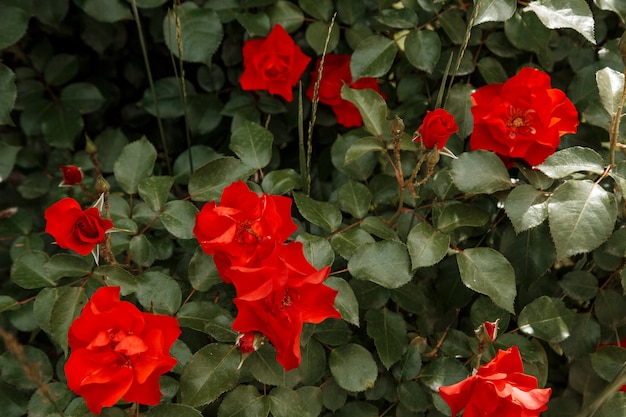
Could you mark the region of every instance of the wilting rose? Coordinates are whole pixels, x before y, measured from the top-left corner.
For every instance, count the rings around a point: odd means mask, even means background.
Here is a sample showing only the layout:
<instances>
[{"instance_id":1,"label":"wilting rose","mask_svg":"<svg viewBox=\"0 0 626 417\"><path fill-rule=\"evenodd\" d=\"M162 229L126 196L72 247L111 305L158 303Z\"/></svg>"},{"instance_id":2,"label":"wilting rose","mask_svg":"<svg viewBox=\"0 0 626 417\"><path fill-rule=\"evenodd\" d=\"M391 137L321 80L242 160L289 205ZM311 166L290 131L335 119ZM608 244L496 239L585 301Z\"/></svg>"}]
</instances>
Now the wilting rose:
<instances>
[{"instance_id":1,"label":"wilting rose","mask_svg":"<svg viewBox=\"0 0 626 417\"><path fill-rule=\"evenodd\" d=\"M505 351L499 350L494 359L479 368L477 373L456 384L449 386L440 386L439 391L441 396L451 408L453 417L457 416L460 411L464 409L463 417L481 417L485 416L512 417L538 417L542 411L547 409L546 405L551 394L551 388L539 389L536 378L523 373L523 364L519 351L515 345Z\"/></svg>"},{"instance_id":2,"label":"wilting rose","mask_svg":"<svg viewBox=\"0 0 626 417\"><path fill-rule=\"evenodd\" d=\"M418 135L412 140L416 142L422 142L427 149L434 149L432 148L442 149L446 144L450 136L458 131L458 126L452 115L444 109L439 108L432 111L427 111L423 121L417 131Z\"/></svg>"},{"instance_id":3,"label":"wilting rose","mask_svg":"<svg viewBox=\"0 0 626 417\"><path fill-rule=\"evenodd\" d=\"M360 79L353 83L350 68L350 62L351 56L346 54L328 54L325 58L321 81L319 85L318 96L320 102L331 107L337 118L337 122L346 127L360 127L363 123L359 110L349 101L342 99L341 94L341 89L344 84L353 89L363 89L370 88L383 96L380 91L378 83L376 79L368 77ZM320 65L321 59L318 58L315 71L311 72L311 83L306 92L307 97L312 101L314 93L314 85L318 78L318 70Z\"/></svg>"},{"instance_id":4,"label":"wilting rose","mask_svg":"<svg viewBox=\"0 0 626 417\"><path fill-rule=\"evenodd\" d=\"M309 57L302 52L282 26L275 25L267 38L249 40L244 43L242 52L243 56L244 71L240 79L240 84L243 90L265 90L272 94L280 95L287 101L293 101L292 87L297 83L310 61Z\"/></svg>"},{"instance_id":5,"label":"wilting rose","mask_svg":"<svg viewBox=\"0 0 626 417\"><path fill-rule=\"evenodd\" d=\"M62 172L62 176L63 180L60 186L72 186L81 183L83 179L83 174L81 168L77 166L71 165L66 166L61 166L60 168Z\"/></svg>"},{"instance_id":6,"label":"wilting rose","mask_svg":"<svg viewBox=\"0 0 626 417\"><path fill-rule=\"evenodd\" d=\"M160 390L159 377L173 368L177 361L169 353L170 348L181 333L177 320L168 316L140 312L133 304L119 299L120 287L104 287L97 290L83 309L80 316L71 324L68 335L71 354L64 367L69 388L77 394L85 398L86 403L91 412L99 414L102 407L113 406L121 399L148 405L157 405L162 395Z\"/></svg>"},{"instance_id":7,"label":"wilting rose","mask_svg":"<svg viewBox=\"0 0 626 417\"><path fill-rule=\"evenodd\" d=\"M554 153L560 142L560 137L567 133L575 133L579 123L577 110L562 90L551 88L549 75L539 70L526 67L503 84L494 84L483 86L472 94L474 126L470 141L470 149L475 150L479 149L493 151L507 163L514 159L520 159L533 166L539 165L549 156Z\"/></svg>"},{"instance_id":8,"label":"wilting rose","mask_svg":"<svg viewBox=\"0 0 626 417\"><path fill-rule=\"evenodd\" d=\"M297 367L301 361L300 338L303 323L319 323L328 318L341 318L340 313L333 307L337 291L324 285L323 282L331 269L327 267L318 270L308 263L302 253L302 244L295 243L290 246L285 245L281 247L289 252L280 257L285 264L280 269L286 273L286 280L283 285L273 286L270 292L263 296L258 293L233 299L239 313L232 325L233 329L241 333L258 332L264 335L276 349L278 362L287 370ZM242 280L247 277L241 276L237 280ZM234 284L237 290L237 281L233 280ZM255 280L254 276L248 279Z\"/></svg>"},{"instance_id":9,"label":"wilting rose","mask_svg":"<svg viewBox=\"0 0 626 417\"><path fill-rule=\"evenodd\" d=\"M231 265L244 266L254 258L264 259L273 251L275 244L284 242L297 228L291 217L291 199L281 196L273 196L264 194L260 196L250 190L244 182L238 181L225 188L219 204L212 202L206 203L196 217L196 222L193 231L203 250L208 254L215 255L215 262L225 266ZM225 282L231 282L226 277Z\"/></svg>"},{"instance_id":10,"label":"wilting rose","mask_svg":"<svg viewBox=\"0 0 626 417\"><path fill-rule=\"evenodd\" d=\"M56 242L61 248L70 249L82 255L86 255L90 253L96 245L104 241L106 231L113 227L112 222L102 218L98 209L94 207L83 210L78 202L71 198L64 198L51 206L45 211L44 216L46 220L46 226L45 231L50 234L55 238Z\"/></svg>"}]
</instances>

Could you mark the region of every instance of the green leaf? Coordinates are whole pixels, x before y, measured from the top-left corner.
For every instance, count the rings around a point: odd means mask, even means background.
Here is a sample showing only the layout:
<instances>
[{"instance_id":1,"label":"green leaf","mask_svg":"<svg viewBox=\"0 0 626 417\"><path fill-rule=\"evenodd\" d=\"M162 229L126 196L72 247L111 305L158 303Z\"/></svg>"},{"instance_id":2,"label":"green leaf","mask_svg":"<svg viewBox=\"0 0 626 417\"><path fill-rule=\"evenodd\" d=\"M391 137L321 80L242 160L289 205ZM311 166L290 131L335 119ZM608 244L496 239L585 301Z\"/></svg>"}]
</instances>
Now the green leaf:
<instances>
[{"instance_id":1,"label":"green leaf","mask_svg":"<svg viewBox=\"0 0 626 417\"><path fill-rule=\"evenodd\" d=\"M338 385L345 390L352 392L360 392L373 387L378 373L376 363L369 351L360 345L350 343L342 345L331 351L329 358L329 364L330 370Z\"/></svg>"},{"instance_id":2,"label":"green leaf","mask_svg":"<svg viewBox=\"0 0 626 417\"><path fill-rule=\"evenodd\" d=\"M390 226L388 222L380 217L376 216L368 216L361 222L360 227L365 231L369 233L382 239L391 240L398 240L398 236L396 231Z\"/></svg>"},{"instance_id":3,"label":"green leaf","mask_svg":"<svg viewBox=\"0 0 626 417\"><path fill-rule=\"evenodd\" d=\"M626 4L619 0L594 0L594 4L601 9L605 10L609 10L615 12L620 18L623 23L626 22Z\"/></svg>"},{"instance_id":4,"label":"green leaf","mask_svg":"<svg viewBox=\"0 0 626 417\"><path fill-rule=\"evenodd\" d=\"M224 188L236 181L248 178L255 170L235 158L229 157L223 157L212 160L193 172L189 180L189 193L194 201L206 201L219 200Z\"/></svg>"},{"instance_id":5,"label":"green leaf","mask_svg":"<svg viewBox=\"0 0 626 417\"><path fill-rule=\"evenodd\" d=\"M201 301L197 302L193 301L185 304L181 307L176 316L181 327L187 327L209 334L218 341L234 343L237 333L233 331L231 326L233 321L231 314L226 310L216 304L206 301Z\"/></svg>"},{"instance_id":6,"label":"green leaf","mask_svg":"<svg viewBox=\"0 0 626 417\"><path fill-rule=\"evenodd\" d=\"M342 211L349 213L356 218L363 218L368 214L372 198L372 194L366 185L349 180L337 190L337 204Z\"/></svg>"},{"instance_id":7,"label":"green leaf","mask_svg":"<svg viewBox=\"0 0 626 417\"><path fill-rule=\"evenodd\" d=\"M587 271L575 270L567 272L559 283L565 294L571 298L578 301L585 301L595 298L598 292L598 280L593 274Z\"/></svg>"},{"instance_id":8,"label":"green leaf","mask_svg":"<svg viewBox=\"0 0 626 417\"><path fill-rule=\"evenodd\" d=\"M58 297L53 304L50 314L50 335L55 342L59 344L66 353L68 349L68 334L69 328L74 319L79 316L84 305L89 301L82 287L72 287L66 286L60 288Z\"/></svg>"},{"instance_id":9,"label":"green leaf","mask_svg":"<svg viewBox=\"0 0 626 417\"><path fill-rule=\"evenodd\" d=\"M578 253L591 251L607 240L613 230L617 213L617 207L615 196L605 190L599 185L587 180L582 181L570 180L559 186L549 200L548 206L550 230L556 249L557 259L561 259Z\"/></svg>"},{"instance_id":10,"label":"green leaf","mask_svg":"<svg viewBox=\"0 0 626 417\"><path fill-rule=\"evenodd\" d=\"M169 417L173 416L180 417L202 417L202 413L194 408L190 406L182 404L160 404L150 408L145 415L145 417Z\"/></svg>"},{"instance_id":11,"label":"green leaf","mask_svg":"<svg viewBox=\"0 0 626 417\"><path fill-rule=\"evenodd\" d=\"M455 185L462 191L466 193L480 193L491 194L497 191L509 189L512 185L510 177L504 164L500 158L492 152L478 150L471 152L464 152L456 159L452 161L452 175Z\"/></svg>"},{"instance_id":12,"label":"green leaf","mask_svg":"<svg viewBox=\"0 0 626 417\"><path fill-rule=\"evenodd\" d=\"M448 93L448 98L445 103L444 109L452 114L460 130L455 134L461 138L467 137L473 130L473 117L471 111L472 103L471 98L474 88L471 84L463 83L457 83L452 86Z\"/></svg>"},{"instance_id":13,"label":"green leaf","mask_svg":"<svg viewBox=\"0 0 626 417\"><path fill-rule=\"evenodd\" d=\"M109 285L120 286L122 295L129 295L137 290L137 284L134 276L126 270L118 266L104 265L96 268L93 273L93 277L104 282L105 284Z\"/></svg>"},{"instance_id":14,"label":"green leaf","mask_svg":"<svg viewBox=\"0 0 626 417\"><path fill-rule=\"evenodd\" d=\"M433 228L425 222L421 222L412 228L407 237L407 245L413 270L418 268L431 266L437 264L447 253L450 243L450 236Z\"/></svg>"},{"instance_id":15,"label":"green leaf","mask_svg":"<svg viewBox=\"0 0 626 417\"><path fill-rule=\"evenodd\" d=\"M602 289L599 293L595 300L595 311L596 317L601 324L615 330L626 324L626 296L620 294L616 291L611 289Z\"/></svg>"},{"instance_id":16,"label":"green leaf","mask_svg":"<svg viewBox=\"0 0 626 417\"><path fill-rule=\"evenodd\" d=\"M623 90L624 82L624 75L622 72L616 71L608 67L606 67L596 72L596 81L602 105L609 115L614 115L617 111Z\"/></svg>"},{"instance_id":17,"label":"green leaf","mask_svg":"<svg viewBox=\"0 0 626 417\"><path fill-rule=\"evenodd\" d=\"M545 50L548 46L550 36L551 32L542 23L534 13L522 12L518 11L513 14L512 18L505 21L504 28L506 37L511 44L518 49L525 51L540 52Z\"/></svg>"},{"instance_id":18,"label":"green leaf","mask_svg":"<svg viewBox=\"0 0 626 417\"><path fill-rule=\"evenodd\" d=\"M221 282L221 278L213 260L213 257L204 253L201 248L197 248L189 263L188 272L188 279L193 288L202 292L208 291L211 287Z\"/></svg>"},{"instance_id":19,"label":"green leaf","mask_svg":"<svg viewBox=\"0 0 626 417\"><path fill-rule=\"evenodd\" d=\"M163 118L176 118L182 116L184 113L185 106L183 102L183 93L181 89L181 84L180 79L173 77L164 77L155 82L155 91L157 104L155 104L150 87L146 89L142 98L139 103L150 114L156 117L159 116ZM185 87L187 99L196 93L195 88L189 81L185 80Z\"/></svg>"},{"instance_id":20,"label":"green leaf","mask_svg":"<svg viewBox=\"0 0 626 417\"><path fill-rule=\"evenodd\" d=\"M76 111L82 114L90 113L99 110L106 101L99 89L93 84L85 82L79 82L70 84L64 87L60 95L60 99L65 109Z\"/></svg>"},{"instance_id":21,"label":"green leaf","mask_svg":"<svg viewBox=\"0 0 626 417\"><path fill-rule=\"evenodd\" d=\"M28 413L29 417L40 417L59 416L54 412L60 409L65 409L72 399L73 395L65 383L51 382L45 387L40 387L31 397L28 404Z\"/></svg>"},{"instance_id":22,"label":"green leaf","mask_svg":"<svg viewBox=\"0 0 626 417\"><path fill-rule=\"evenodd\" d=\"M77 256L69 254L62 253L53 255L44 266L45 273L49 279L56 281L64 277L82 277L90 274L93 266L93 261L90 254L86 257Z\"/></svg>"},{"instance_id":23,"label":"green leaf","mask_svg":"<svg viewBox=\"0 0 626 417\"><path fill-rule=\"evenodd\" d=\"M263 179L261 185L264 192L271 195L283 195L295 189L299 189L301 186L301 177L294 169L288 168L279 170L272 171L266 174Z\"/></svg>"},{"instance_id":24,"label":"green leaf","mask_svg":"<svg viewBox=\"0 0 626 417\"><path fill-rule=\"evenodd\" d=\"M243 26L251 37L259 36L266 37L269 33L271 29L269 16L265 13L260 12L258 13L242 13L236 14L236 18L239 23Z\"/></svg>"},{"instance_id":25,"label":"green leaf","mask_svg":"<svg viewBox=\"0 0 626 417\"><path fill-rule=\"evenodd\" d=\"M357 107L362 117L365 129L372 134L377 136L381 136L385 128L385 124L388 110L385 100L377 92L372 89L353 89L344 84L341 89L341 98L350 102Z\"/></svg>"},{"instance_id":26,"label":"green leaf","mask_svg":"<svg viewBox=\"0 0 626 417\"><path fill-rule=\"evenodd\" d=\"M408 346L406 351L401 361L395 365L392 369L393 376L398 380L403 381L410 381L418 376L422 367L422 362L420 348L413 340Z\"/></svg>"},{"instance_id":27,"label":"green leaf","mask_svg":"<svg viewBox=\"0 0 626 417\"><path fill-rule=\"evenodd\" d=\"M535 299L526 305L519 315L518 322L521 331L527 334L552 343L558 343L566 339L570 336L570 328L574 315L561 300L549 297L545 295Z\"/></svg>"},{"instance_id":28,"label":"green leaf","mask_svg":"<svg viewBox=\"0 0 626 417\"><path fill-rule=\"evenodd\" d=\"M412 411L422 411L427 409L430 405L430 401L423 388L415 381L406 381L398 385L397 391L398 399L403 406Z\"/></svg>"},{"instance_id":29,"label":"green leaf","mask_svg":"<svg viewBox=\"0 0 626 417\"><path fill-rule=\"evenodd\" d=\"M626 360L626 349L616 346L603 346L596 352L590 354L591 362L594 371L603 379L607 381L611 381L616 377Z\"/></svg>"},{"instance_id":30,"label":"green leaf","mask_svg":"<svg viewBox=\"0 0 626 417\"><path fill-rule=\"evenodd\" d=\"M460 227L467 226L479 227L485 225L490 218L486 212L475 206L464 204L449 204L444 207L439 216L434 219L435 227L443 233L448 233Z\"/></svg>"},{"instance_id":31,"label":"green leaf","mask_svg":"<svg viewBox=\"0 0 626 417\"><path fill-rule=\"evenodd\" d=\"M152 311L157 314L162 314L172 316L176 313L180 306L182 301L181 289L177 282L169 276L161 272L155 271L148 271L136 277L137 285L137 299L146 311Z\"/></svg>"},{"instance_id":32,"label":"green leaf","mask_svg":"<svg viewBox=\"0 0 626 417\"><path fill-rule=\"evenodd\" d=\"M503 237L500 252L505 255L514 268L516 277L520 283L527 287L550 269L554 263L555 259L555 250L550 235L548 226L546 222L518 234L514 234L512 230Z\"/></svg>"},{"instance_id":33,"label":"green leaf","mask_svg":"<svg viewBox=\"0 0 626 417\"><path fill-rule=\"evenodd\" d=\"M398 50L396 43L390 39L380 35L373 35L360 42L352 55L350 65L353 81L356 81L361 78L370 77L377 78L383 76L390 70Z\"/></svg>"},{"instance_id":34,"label":"green leaf","mask_svg":"<svg viewBox=\"0 0 626 417\"><path fill-rule=\"evenodd\" d=\"M466 24L464 20L460 16L460 15L453 11L448 11L439 15L439 22L446 35L449 37L453 44L458 45L462 45L466 30Z\"/></svg>"},{"instance_id":35,"label":"green leaf","mask_svg":"<svg viewBox=\"0 0 626 417\"><path fill-rule=\"evenodd\" d=\"M258 381L264 384L278 386L285 386L286 372L282 365L277 362L276 357L276 351L271 345L265 344L254 352L246 359L245 363L253 377Z\"/></svg>"},{"instance_id":36,"label":"green leaf","mask_svg":"<svg viewBox=\"0 0 626 417\"><path fill-rule=\"evenodd\" d=\"M272 153L273 134L269 131L256 123L249 121L244 121L233 131L230 142L230 148L241 160L245 164L250 166L251 168L260 169L268 165L271 159Z\"/></svg>"},{"instance_id":37,"label":"green leaf","mask_svg":"<svg viewBox=\"0 0 626 417\"><path fill-rule=\"evenodd\" d=\"M88 15L98 21L107 23L111 23L123 20L129 20L133 18L130 10L130 6L128 2L121 0L73 0L73 2L81 8Z\"/></svg>"},{"instance_id":38,"label":"green leaf","mask_svg":"<svg viewBox=\"0 0 626 417\"><path fill-rule=\"evenodd\" d=\"M83 120L78 112L74 110L64 108L61 104L50 103L43 111L41 115L41 130L47 143L54 147L69 149L73 149L75 140L84 128L84 124Z\"/></svg>"},{"instance_id":39,"label":"green leaf","mask_svg":"<svg viewBox=\"0 0 626 417\"><path fill-rule=\"evenodd\" d=\"M548 195L544 192L537 190L532 186L527 184L523 184L511 190L505 201L505 211L517 233L519 233L537 226L541 224L548 217Z\"/></svg>"},{"instance_id":40,"label":"green leaf","mask_svg":"<svg viewBox=\"0 0 626 417\"><path fill-rule=\"evenodd\" d=\"M550 29L570 28L575 30L585 37L590 43L595 44L594 25L594 20L593 15L586 1L582 0L538 0L529 3L525 10L532 10L546 27Z\"/></svg>"},{"instance_id":41,"label":"green leaf","mask_svg":"<svg viewBox=\"0 0 626 417\"><path fill-rule=\"evenodd\" d=\"M162 209L168 198L169 192L174 182L174 178L169 176L151 176L142 179L138 184L138 192L141 198L147 203L150 208L156 212L158 212Z\"/></svg>"},{"instance_id":42,"label":"green leaf","mask_svg":"<svg viewBox=\"0 0 626 417\"><path fill-rule=\"evenodd\" d=\"M330 266L333 264L335 255L333 250L328 240L320 236L314 235L307 233L299 233L295 240L302 243L305 256L307 259L315 268L320 269L326 266Z\"/></svg>"},{"instance_id":43,"label":"green leaf","mask_svg":"<svg viewBox=\"0 0 626 417\"><path fill-rule=\"evenodd\" d=\"M9 176L12 171L16 161L18 153L22 147L9 145L4 142L0 142L0 183L4 182Z\"/></svg>"},{"instance_id":44,"label":"green leaf","mask_svg":"<svg viewBox=\"0 0 626 417\"><path fill-rule=\"evenodd\" d=\"M355 140L348 148L345 154L344 164L349 164L355 161L370 152L379 151L385 151L385 147L379 139L375 137L368 136Z\"/></svg>"},{"instance_id":45,"label":"green leaf","mask_svg":"<svg viewBox=\"0 0 626 417\"><path fill-rule=\"evenodd\" d=\"M511 18L515 12L516 8L516 0L475 0L474 7L478 7L478 13L474 22L474 26L486 22L504 22Z\"/></svg>"},{"instance_id":46,"label":"green leaf","mask_svg":"<svg viewBox=\"0 0 626 417\"><path fill-rule=\"evenodd\" d=\"M421 375L424 385L437 392L441 386L446 386L454 384L464 379L468 376L467 371L460 361L444 356L436 359L423 368Z\"/></svg>"},{"instance_id":47,"label":"green leaf","mask_svg":"<svg viewBox=\"0 0 626 417\"><path fill-rule=\"evenodd\" d=\"M407 36L405 42L405 53L408 60L414 67L427 73L431 74L435 68L440 56L441 50L441 41L437 33L433 30L421 29L423 30L413 29Z\"/></svg>"},{"instance_id":48,"label":"green leaf","mask_svg":"<svg viewBox=\"0 0 626 417\"><path fill-rule=\"evenodd\" d=\"M317 21L312 23L306 28L305 37L307 42L318 55L322 55L325 46L328 33L330 27L330 23ZM336 23L332 28L327 48L327 51L333 51L338 45L340 37L340 32L339 27Z\"/></svg>"},{"instance_id":49,"label":"green leaf","mask_svg":"<svg viewBox=\"0 0 626 417\"><path fill-rule=\"evenodd\" d=\"M166 203L160 216L160 219L166 229L175 237L181 239L191 239L194 237L193 230L195 223L198 210L191 202L182 200L174 200Z\"/></svg>"},{"instance_id":50,"label":"green leaf","mask_svg":"<svg viewBox=\"0 0 626 417\"><path fill-rule=\"evenodd\" d=\"M599 324L591 314L586 313L575 314L570 327L570 337L560 343L565 354L570 358L580 358L585 357L590 353L596 351L601 338L601 329Z\"/></svg>"},{"instance_id":51,"label":"green leaf","mask_svg":"<svg viewBox=\"0 0 626 417\"><path fill-rule=\"evenodd\" d=\"M487 84L492 84L503 83L508 80L508 76L505 70L500 61L495 58L487 56L480 59L477 64L478 69L481 75Z\"/></svg>"},{"instance_id":52,"label":"green leaf","mask_svg":"<svg viewBox=\"0 0 626 417\"><path fill-rule=\"evenodd\" d=\"M469 288L479 293L487 295L498 306L514 314L514 302L516 295L515 275L512 266L504 256L500 253L491 248L485 247L478 247L476 248L469 248L456 254L456 256L462 281Z\"/></svg>"},{"instance_id":53,"label":"green leaf","mask_svg":"<svg viewBox=\"0 0 626 417\"><path fill-rule=\"evenodd\" d=\"M41 251L30 251L25 253L18 257L11 266L11 280L16 284L23 288L32 289L55 285L56 281L50 278L45 271L45 265L49 259L48 255Z\"/></svg>"},{"instance_id":54,"label":"green leaf","mask_svg":"<svg viewBox=\"0 0 626 417\"><path fill-rule=\"evenodd\" d=\"M338 293L335 299L335 306L341 314L342 319L356 326L359 326L359 307L358 302L354 293L348 282L341 278L336 276L329 276L324 282L325 285L338 291Z\"/></svg>"},{"instance_id":55,"label":"green leaf","mask_svg":"<svg viewBox=\"0 0 626 417\"><path fill-rule=\"evenodd\" d=\"M170 9L163 22L163 36L165 43L172 54L185 61L190 62L202 63L210 65L212 56L221 44L223 33L222 23L215 11L209 8L200 8L192 2L186 2L181 5ZM181 37L177 40L177 32ZM181 44L179 50L179 41Z\"/></svg>"},{"instance_id":56,"label":"green leaf","mask_svg":"<svg viewBox=\"0 0 626 417\"><path fill-rule=\"evenodd\" d=\"M145 267L152 265L156 258L156 250L151 242L144 233L132 237L129 243L129 251L132 261L140 266Z\"/></svg>"},{"instance_id":57,"label":"green leaf","mask_svg":"<svg viewBox=\"0 0 626 417\"><path fill-rule=\"evenodd\" d=\"M342 219L341 212L333 205L327 202L317 201L307 196L306 194L298 192L299 193L294 193L294 200L300 212L305 219L329 232L333 232L340 226Z\"/></svg>"},{"instance_id":58,"label":"green leaf","mask_svg":"<svg viewBox=\"0 0 626 417\"><path fill-rule=\"evenodd\" d=\"M363 245L355 250L348 263L348 268L352 276L358 279L370 281L380 285L386 288L398 288L410 281L412 277L410 265L410 261L406 246L400 242L387 240Z\"/></svg>"},{"instance_id":59,"label":"green leaf","mask_svg":"<svg viewBox=\"0 0 626 417\"><path fill-rule=\"evenodd\" d=\"M356 249L365 244L374 242L374 238L370 234L363 230L358 228L353 228L344 232L335 234L332 236L330 241L333 248L340 256L347 260L350 258Z\"/></svg>"},{"instance_id":60,"label":"green leaf","mask_svg":"<svg viewBox=\"0 0 626 417\"><path fill-rule=\"evenodd\" d=\"M271 391L268 397L270 404L270 410L273 417L309 417L301 397L299 396L297 392L291 389L282 387L277 387Z\"/></svg>"},{"instance_id":61,"label":"green leaf","mask_svg":"<svg viewBox=\"0 0 626 417\"><path fill-rule=\"evenodd\" d=\"M602 174L604 171L604 162L602 158L598 153L591 149L586 147L574 146L558 151L549 157L541 164L535 167L551 178L560 179L577 172L591 172L595 174Z\"/></svg>"},{"instance_id":62,"label":"green leaf","mask_svg":"<svg viewBox=\"0 0 626 417\"><path fill-rule=\"evenodd\" d=\"M299 7L292 3L287 1L280 0L275 2L273 6L268 11L272 28L275 24L279 24L284 27L286 31L290 33L298 29L302 24L304 20L304 16Z\"/></svg>"},{"instance_id":63,"label":"green leaf","mask_svg":"<svg viewBox=\"0 0 626 417\"><path fill-rule=\"evenodd\" d=\"M299 0L298 3L303 11L316 19L324 21L329 21L334 10L332 0Z\"/></svg>"},{"instance_id":64,"label":"green leaf","mask_svg":"<svg viewBox=\"0 0 626 417\"><path fill-rule=\"evenodd\" d=\"M14 107L17 95L17 88L15 84L15 75L11 69L0 63L0 125L14 125L10 117L10 113L13 108ZM0 161L0 174L2 174L2 164ZM0 144L8 147L9 145L2 143ZM4 17L4 16L0 17L0 22ZM1 178L6 178L3 174ZM2 10L2 6L0 6L0 10ZM0 44L2 41L0 38ZM0 158L4 159L4 156Z\"/></svg>"},{"instance_id":65,"label":"green leaf","mask_svg":"<svg viewBox=\"0 0 626 417\"><path fill-rule=\"evenodd\" d=\"M302 360L297 370L290 374L288 374L289 378L287 382L291 382L291 375L295 376L296 372L299 379L299 384L303 385L308 384L314 384L318 382L326 372L327 363L325 349L317 340L312 338L303 346L301 352ZM318 394L314 400L317 402L318 399L321 405L321 391L318 391Z\"/></svg>"},{"instance_id":66,"label":"green leaf","mask_svg":"<svg viewBox=\"0 0 626 417\"><path fill-rule=\"evenodd\" d=\"M125 146L114 165L114 175L119 185L127 194L137 194L139 182L152 174L157 155L155 147L144 137Z\"/></svg>"},{"instance_id":67,"label":"green leaf","mask_svg":"<svg viewBox=\"0 0 626 417\"><path fill-rule=\"evenodd\" d=\"M229 345L218 343L213 343L205 346L195 353L183 369L180 380L180 392L183 403L195 407L210 403L219 397L224 392L236 387L239 381L239 371L240 354L234 345ZM240 396L237 401L240 405L245 400Z\"/></svg>"},{"instance_id":68,"label":"green leaf","mask_svg":"<svg viewBox=\"0 0 626 417\"><path fill-rule=\"evenodd\" d=\"M219 417L265 417L269 414L270 406L269 399L258 392L257 388L250 385L240 385L231 392L227 394L221 403L217 415Z\"/></svg>"},{"instance_id":69,"label":"green leaf","mask_svg":"<svg viewBox=\"0 0 626 417\"><path fill-rule=\"evenodd\" d=\"M38 388L37 382L45 384L52 379L53 369L47 354L42 351L29 345L23 345L23 356L21 360L13 353L6 351L0 356L0 379L4 382L8 383L21 390L34 390ZM32 364L37 367L36 371L40 377L39 381L33 381L31 376L26 373L22 361L28 364Z\"/></svg>"},{"instance_id":70,"label":"green leaf","mask_svg":"<svg viewBox=\"0 0 626 417\"><path fill-rule=\"evenodd\" d=\"M406 324L402 316L387 309L372 309L368 310L365 316L367 324L367 333L374 341L378 355L384 366L388 369L401 358L407 348L407 333Z\"/></svg>"},{"instance_id":71,"label":"green leaf","mask_svg":"<svg viewBox=\"0 0 626 417\"><path fill-rule=\"evenodd\" d=\"M19 2L3 2L0 6L0 27L2 27L2 31L0 31L0 49L3 49L14 44L21 39L26 32L28 25L28 21L30 17L30 1L23 1Z\"/></svg>"}]
</instances>

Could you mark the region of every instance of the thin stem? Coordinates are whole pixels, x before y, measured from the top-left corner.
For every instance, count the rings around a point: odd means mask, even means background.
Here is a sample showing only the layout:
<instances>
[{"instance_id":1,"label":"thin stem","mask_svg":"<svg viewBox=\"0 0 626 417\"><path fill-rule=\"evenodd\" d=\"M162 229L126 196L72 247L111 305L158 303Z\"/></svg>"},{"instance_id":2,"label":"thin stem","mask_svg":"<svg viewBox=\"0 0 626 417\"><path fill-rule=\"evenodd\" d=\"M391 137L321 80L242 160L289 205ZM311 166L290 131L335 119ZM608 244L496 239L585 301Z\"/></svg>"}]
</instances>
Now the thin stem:
<instances>
[{"instance_id":1,"label":"thin stem","mask_svg":"<svg viewBox=\"0 0 626 417\"><path fill-rule=\"evenodd\" d=\"M146 69L151 92L155 108L158 126L165 157L168 173L172 174L172 170L163 126L157 98L156 91L149 63L146 45L138 12L136 0L131 0L131 4L135 21L137 27L140 44L142 51L143 58Z\"/></svg>"},{"instance_id":2,"label":"thin stem","mask_svg":"<svg viewBox=\"0 0 626 417\"><path fill-rule=\"evenodd\" d=\"M298 93L299 102L298 100L298 122L299 156L299 162L301 177L301 186L303 191L306 190L308 181L307 178L307 169L306 156L304 142L304 123L302 91L302 83L300 80L299 84Z\"/></svg>"},{"instance_id":3,"label":"thin stem","mask_svg":"<svg viewBox=\"0 0 626 417\"><path fill-rule=\"evenodd\" d=\"M613 116L611 124L610 135L610 166L611 168L615 166L615 151L618 143L620 122L623 108L624 104L626 100L626 78L624 82L621 98L616 112Z\"/></svg>"},{"instance_id":4,"label":"thin stem","mask_svg":"<svg viewBox=\"0 0 626 417\"><path fill-rule=\"evenodd\" d=\"M586 405L581 412L578 413L576 417L591 417L626 383L626 362L625 362L614 379L602 391L596 395L595 399Z\"/></svg>"}]
</instances>

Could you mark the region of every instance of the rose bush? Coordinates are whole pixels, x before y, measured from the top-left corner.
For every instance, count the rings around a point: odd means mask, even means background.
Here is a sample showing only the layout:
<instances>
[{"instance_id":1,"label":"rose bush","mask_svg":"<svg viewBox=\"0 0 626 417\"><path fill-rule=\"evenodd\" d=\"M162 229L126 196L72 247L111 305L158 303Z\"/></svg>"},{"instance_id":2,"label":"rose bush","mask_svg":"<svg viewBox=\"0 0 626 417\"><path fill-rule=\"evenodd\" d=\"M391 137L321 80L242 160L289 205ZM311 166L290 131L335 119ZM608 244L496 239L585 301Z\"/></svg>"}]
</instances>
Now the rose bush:
<instances>
[{"instance_id":1,"label":"rose bush","mask_svg":"<svg viewBox=\"0 0 626 417\"><path fill-rule=\"evenodd\" d=\"M454 414L613 417L626 407L626 348L617 345L626 335L624 201L626 170L624 108L625 13L616 1L503 1L215 0L61 0L52 2L13 0L0 5L0 286L0 416L88 417L98 410L103 417L135 416L364 417L450 417ZM59 167L80 167L81 181L69 186Z\"/></svg>"}]
</instances>

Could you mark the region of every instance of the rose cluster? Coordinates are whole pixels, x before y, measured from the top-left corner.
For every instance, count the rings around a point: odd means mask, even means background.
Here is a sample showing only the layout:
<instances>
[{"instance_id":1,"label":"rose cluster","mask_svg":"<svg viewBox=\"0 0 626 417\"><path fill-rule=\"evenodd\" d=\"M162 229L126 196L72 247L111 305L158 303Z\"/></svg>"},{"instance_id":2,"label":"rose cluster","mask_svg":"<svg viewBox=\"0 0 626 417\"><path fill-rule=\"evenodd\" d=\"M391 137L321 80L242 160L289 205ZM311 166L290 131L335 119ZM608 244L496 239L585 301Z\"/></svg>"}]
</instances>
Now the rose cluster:
<instances>
[{"instance_id":1,"label":"rose cluster","mask_svg":"<svg viewBox=\"0 0 626 417\"><path fill-rule=\"evenodd\" d=\"M291 199L282 196L258 195L249 189L244 182L238 181L225 188L219 204L212 202L206 203L197 215L194 233L205 253L213 255L216 266L224 282L234 285L237 297L233 300L239 312L232 325L233 329L245 335L244 341L251 339L254 333L263 334L277 350L277 360L287 371L300 365L300 339L303 323L319 323L328 318L341 318L340 313L333 307L337 291L322 284L330 271L329 267L317 269L310 264L304 256L302 243L285 241L298 228L291 218Z\"/></svg>"}]
</instances>

